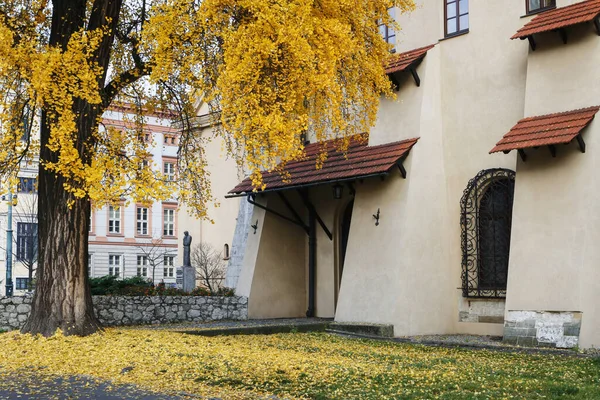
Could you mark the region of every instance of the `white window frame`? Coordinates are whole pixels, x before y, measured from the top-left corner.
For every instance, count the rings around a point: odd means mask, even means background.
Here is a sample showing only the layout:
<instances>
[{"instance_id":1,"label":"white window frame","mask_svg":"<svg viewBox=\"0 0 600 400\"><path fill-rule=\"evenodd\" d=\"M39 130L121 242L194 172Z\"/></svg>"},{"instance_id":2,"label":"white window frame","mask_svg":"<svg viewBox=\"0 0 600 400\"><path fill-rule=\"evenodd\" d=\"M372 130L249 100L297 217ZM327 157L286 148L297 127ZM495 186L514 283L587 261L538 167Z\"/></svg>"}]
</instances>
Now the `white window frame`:
<instances>
[{"instance_id":1,"label":"white window frame","mask_svg":"<svg viewBox=\"0 0 600 400\"><path fill-rule=\"evenodd\" d=\"M175 210L171 208L163 208L163 236L171 236L171 237L175 235Z\"/></svg>"},{"instance_id":2,"label":"white window frame","mask_svg":"<svg viewBox=\"0 0 600 400\"><path fill-rule=\"evenodd\" d=\"M122 278L123 276L123 255L121 254L109 254L109 263L108 261L109 269L109 276L115 276L118 278ZM114 262L118 260L118 264Z\"/></svg>"},{"instance_id":3,"label":"white window frame","mask_svg":"<svg viewBox=\"0 0 600 400\"><path fill-rule=\"evenodd\" d=\"M137 255L137 276L147 278L148 276L148 257L145 255Z\"/></svg>"},{"instance_id":4,"label":"white window frame","mask_svg":"<svg viewBox=\"0 0 600 400\"><path fill-rule=\"evenodd\" d=\"M149 234L149 209L146 207L136 207L136 233L139 235L143 235L145 236Z\"/></svg>"},{"instance_id":5,"label":"white window frame","mask_svg":"<svg viewBox=\"0 0 600 400\"><path fill-rule=\"evenodd\" d=\"M121 234L121 206L109 206L108 211L108 234Z\"/></svg>"},{"instance_id":6,"label":"white window frame","mask_svg":"<svg viewBox=\"0 0 600 400\"><path fill-rule=\"evenodd\" d=\"M94 264L94 253L88 253L88 276L93 278L94 274L93 268Z\"/></svg>"},{"instance_id":7,"label":"white window frame","mask_svg":"<svg viewBox=\"0 0 600 400\"><path fill-rule=\"evenodd\" d=\"M163 260L163 274L164 278L174 278L175 276L174 266L175 262L175 256L173 255L164 255Z\"/></svg>"},{"instance_id":8,"label":"white window frame","mask_svg":"<svg viewBox=\"0 0 600 400\"><path fill-rule=\"evenodd\" d=\"M175 163L168 161L164 162L163 163L163 171L165 178L166 181L174 181L175 177Z\"/></svg>"}]
</instances>

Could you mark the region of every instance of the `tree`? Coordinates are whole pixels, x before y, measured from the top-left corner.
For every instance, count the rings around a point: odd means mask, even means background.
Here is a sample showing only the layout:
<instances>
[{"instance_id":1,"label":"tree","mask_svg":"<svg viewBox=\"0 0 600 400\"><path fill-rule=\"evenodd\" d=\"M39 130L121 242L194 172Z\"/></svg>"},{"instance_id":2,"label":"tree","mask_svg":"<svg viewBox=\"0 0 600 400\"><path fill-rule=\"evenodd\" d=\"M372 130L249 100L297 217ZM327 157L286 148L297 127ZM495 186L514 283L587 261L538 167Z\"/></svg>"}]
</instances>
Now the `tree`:
<instances>
[{"instance_id":1,"label":"tree","mask_svg":"<svg viewBox=\"0 0 600 400\"><path fill-rule=\"evenodd\" d=\"M145 242L138 244L137 247L142 255L146 258L147 263L151 270L152 283L156 283L156 278L155 273L157 267L163 265L164 259L166 255L170 254L169 248L165 247L163 240L159 237L153 238Z\"/></svg>"},{"instance_id":2,"label":"tree","mask_svg":"<svg viewBox=\"0 0 600 400\"><path fill-rule=\"evenodd\" d=\"M4 185L15 187L19 164L39 158L39 266L31 314L21 332L51 335L59 328L68 334L87 335L101 328L93 312L87 272L87 253L90 204L117 203L122 196L146 203L167 199L176 186L180 197L199 216L206 216L206 204L212 201L201 137L189 125L195 100L200 98L211 106L220 123L216 132L226 139L228 153L247 165L257 186L261 186L261 170L303 155L302 135L308 130L320 140L334 132L343 149L352 133L367 131L375 120L380 94L393 95L383 70L390 48L378 34L378 21L392 25L386 9L395 4L404 12L414 7L412 0L358 0L350 2L327 0L0 0L0 173ZM141 133L142 110L172 110L183 130L178 161L179 181L167 181L144 162L146 155ZM132 119L133 128L122 131L98 128L104 110L121 102L133 103L138 117ZM39 135L22 134L39 130Z\"/></svg>"},{"instance_id":3,"label":"tree","mask_svg":"<svg viewBox=\"0 0 600 400\"><path fill-rule=\"evenodd\" d=\"M226 272L226 267L221 253L214 249L214 247L208 243L202 242L194 246L190 256L192 265L195 269L196 273L196 279L213 294L217 293L222 286Z\"/></svg>"}]
</instances>

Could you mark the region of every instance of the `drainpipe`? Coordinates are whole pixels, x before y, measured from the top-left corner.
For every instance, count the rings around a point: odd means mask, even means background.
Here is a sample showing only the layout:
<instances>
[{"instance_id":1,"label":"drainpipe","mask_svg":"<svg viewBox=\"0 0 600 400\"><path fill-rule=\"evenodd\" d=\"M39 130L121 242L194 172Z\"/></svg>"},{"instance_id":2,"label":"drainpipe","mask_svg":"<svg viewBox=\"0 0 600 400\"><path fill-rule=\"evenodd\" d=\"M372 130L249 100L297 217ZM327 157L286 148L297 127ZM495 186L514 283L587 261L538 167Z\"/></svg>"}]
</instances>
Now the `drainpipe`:
<instances>
[{"instance_id":1,"label":"drainpipe","mask_svg":"<svg viewBox=\"0 0 600 400\"><path fill-rule=\"evenodd\" d=\"M316 236L316 214L314 208L310 207L309 210L309 254L308 277L309 282L308 289L308 309L306 313L307 318L314 317L315 313L315 289L316 267L316 243L317 245Z\"/></svg>"},{"instance_id":2,"label":"drainpipe","mask_svg":"<svg viewBox=\"0 0 600 400\"><path fill-rule=\"evenodd\" d=\"M13 240L12 219L12 214L13 212L12 207L13 201L13 197L11 192L9 192L8 197L8 222L7 235L6 258L6 276L5 297L13 297L12 266L12 261L13 255L12 244Z\"/></svg>"}]
</instances>

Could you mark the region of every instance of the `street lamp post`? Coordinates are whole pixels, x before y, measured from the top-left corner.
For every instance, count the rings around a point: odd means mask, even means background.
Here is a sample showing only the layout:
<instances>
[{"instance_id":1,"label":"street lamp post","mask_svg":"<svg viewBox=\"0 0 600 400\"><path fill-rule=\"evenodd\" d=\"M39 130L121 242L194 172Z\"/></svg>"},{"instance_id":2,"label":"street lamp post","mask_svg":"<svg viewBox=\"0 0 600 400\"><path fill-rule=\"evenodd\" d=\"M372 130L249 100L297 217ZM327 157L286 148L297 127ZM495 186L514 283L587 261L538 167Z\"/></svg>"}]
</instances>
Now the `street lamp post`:
<instances>
[{"instance_id":1,"label":"street lamp post","mask_svg":"<svg viewBox=\"0 0 600 400\"><path fill-rule=\"evenodd\" d=\"M7 229L6 266L6 280L5 293L6 297L12 297L13 293L12 270L12 258L13 253L12 248L13 241L12 218L13 195L9 192L8 197L8 225Z\"/></svg>"}]
</instances>

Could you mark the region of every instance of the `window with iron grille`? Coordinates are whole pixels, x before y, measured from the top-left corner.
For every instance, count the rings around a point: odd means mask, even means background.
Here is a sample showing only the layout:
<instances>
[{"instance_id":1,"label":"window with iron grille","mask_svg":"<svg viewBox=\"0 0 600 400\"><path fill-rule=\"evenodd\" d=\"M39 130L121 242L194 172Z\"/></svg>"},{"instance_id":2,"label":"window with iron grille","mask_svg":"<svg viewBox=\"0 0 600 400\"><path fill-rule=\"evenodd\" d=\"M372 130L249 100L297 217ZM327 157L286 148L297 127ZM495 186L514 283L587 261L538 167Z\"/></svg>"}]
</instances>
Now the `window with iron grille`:
<instances>
[{"instance_id":1,"label":"window with iron grille","mask_svg":"<svg viewBox=\"0 0 600 400\"><path fill-rule=\"evenodd\" d=\"M110 233L117 234L121 233L121 211L120 207L116 206L109 206L108 232Z\"/></svg>"},{"instance_id":2,"label":"window with iron grille","mask_svg":"<svg viewBox=\"0 0 600 400\"><path fill-rule=\"evenodd\" d=\"M503 169L491 169L482 171L469 182L461 200L461 237L462 259L462 289L464 297L485 298L505 298L506 294L513 206L515 175L514 171Z\"/></svg>"},{"instance_id":3,"label":"window with iron grille","mask_svg":"<svg viewBox=\"0 0 600 400\"><path fill-rule=\"evenodd\" d=\"M163 274L165 278L173 278L174 276L174 259L175 257L171 255L165 255L163 260L164 270L164 274Z\"/></svg>"},{"instance_id":4,"label":"window with iron grille","mask_svg":"<svg viewBox=\"0 0 600 400\"><path fill-rule=\"evenodd\" d=\"M37 237L38 233L38 223L27 223L17 222L17 259L20 261L33 262L37 259L38 245Z\"/></svg>"},{"instance_id":5,"label":"window with iron grille","mask_svg":"<svg viewBox=\"0 0 600 400\"><path fill-rule=\"evenodd\" d=\"M556 6L556 0L526 0L527 14L536 13L550 9L555 8Z\"/></svg>"},{"instance_id":6,"label":"window with iron grille","mask_svg":"<svg viewBox=\"0 0 600 400\"><path fill-rule=\"evenodd\" d=\"M445 36L447 37L468 32L469 28L469 0L444 0L445 4Z\"/></svg>"},{"instance_id":7,"label":"window with iron grille","mask_svg":"<svg viewBox=\"0 0 600 400\"><path fill-rule=\"evenodd\" d=\"M137 223L136 226L136 231L138 235L148 235L148 208L140 207L139 206L136 210Z\"/></svg>"}]
</instances>

